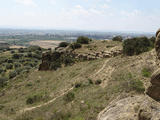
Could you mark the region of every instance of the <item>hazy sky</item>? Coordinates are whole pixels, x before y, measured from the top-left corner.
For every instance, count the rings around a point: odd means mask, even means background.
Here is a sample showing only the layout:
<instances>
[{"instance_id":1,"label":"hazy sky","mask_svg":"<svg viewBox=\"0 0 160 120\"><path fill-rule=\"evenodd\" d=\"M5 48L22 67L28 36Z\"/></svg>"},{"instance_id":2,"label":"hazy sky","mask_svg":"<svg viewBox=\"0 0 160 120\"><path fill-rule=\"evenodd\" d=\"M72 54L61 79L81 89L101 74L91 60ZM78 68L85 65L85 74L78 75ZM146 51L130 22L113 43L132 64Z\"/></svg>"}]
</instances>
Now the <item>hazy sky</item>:
<instances>
[{"instance_id":1,"label":"hazy sky","mask_svg":"<svg viewBox=\"0 0 160 120\"><path fill-rule=\"evenodd\" d=\"M99 30L104 31L102 30L123 31L138 31L153 32L157 30L160 26L160 0L0 0L0 27L21 27L34 28L57 29L69 29L92 30Z\"/></svg>"}]
</instances>

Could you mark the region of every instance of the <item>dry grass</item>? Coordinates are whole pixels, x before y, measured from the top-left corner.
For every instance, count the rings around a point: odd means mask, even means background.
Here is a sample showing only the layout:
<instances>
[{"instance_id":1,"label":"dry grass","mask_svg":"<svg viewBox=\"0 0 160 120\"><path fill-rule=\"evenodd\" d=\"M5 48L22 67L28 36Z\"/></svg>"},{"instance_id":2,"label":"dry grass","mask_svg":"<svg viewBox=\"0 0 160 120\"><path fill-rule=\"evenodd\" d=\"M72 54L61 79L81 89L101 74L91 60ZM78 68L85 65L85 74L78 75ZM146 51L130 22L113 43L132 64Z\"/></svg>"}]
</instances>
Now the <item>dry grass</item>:
<instances>
[{"instance_id":1,"label":"dry grass","mask_svg":"<svg viewBox=\"0 0 160 120\"><path fill-rule=\"evenodd\" d=\"M19 77L12 81L6 89L5 91L5 95L1 97L0 102L4 107L0 112L0 119L5 118L8 120L6 116L11 116L9 117L14 118L17 116L16 120L26 120L23 118L27 118L37 120L73 120L96 120L97 114L102 110L113 100L122 93L127 95L136 94L140 94L135 90L128 88L124 90L125 85L128 81L129 77L126 77L126 74L130 73L138 79L145 83L145 87L148 83L150 78L144 78L141 72L144 67L148 66L154 69L156 68L156 64L154 64L155 58L155 51L151 51L137 56L128 57L124 56L119 56L108 59L102 59L91 61L80 62L68 67L61 68L56 71L47 71L43 72L39 71L33 71L30 73ZM19 111L23 109L43 104L52 99L56 97L62 93L67 89L72 88L75 84L80 82L81 86L72 90L75 96L74 100L70 102L67 102L64 100L64 96L57 98L54 102L33 110L34 111L29 111L21 115ZM121 47L120 43L111 42L103 41L98 41L95 45L99 47L95 47L97 51L105 50L109 49L105 46L116 46L116 44ZM30 96L37 94L47 95L45 99L30 105L26 105L26 99ZM77 50L80 52L88 52L89 50L86 44L83 49ZM102 83L99 85L94 84L96 80L102 80ZM121 79L119 75L123 75L124 79ZM94 42L88 45L94 46ZM90 82L92 80L93 84Z\"/></svg>"}]
</instances>

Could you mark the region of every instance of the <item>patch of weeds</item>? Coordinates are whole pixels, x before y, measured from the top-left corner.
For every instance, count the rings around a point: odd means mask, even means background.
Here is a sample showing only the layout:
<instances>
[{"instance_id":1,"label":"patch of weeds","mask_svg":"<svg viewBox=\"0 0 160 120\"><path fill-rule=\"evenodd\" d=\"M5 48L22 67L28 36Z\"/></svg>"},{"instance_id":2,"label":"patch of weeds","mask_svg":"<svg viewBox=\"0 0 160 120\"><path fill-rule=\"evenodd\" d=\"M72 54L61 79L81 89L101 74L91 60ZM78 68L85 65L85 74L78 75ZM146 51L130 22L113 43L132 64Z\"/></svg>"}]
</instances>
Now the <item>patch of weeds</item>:
<instances>
[{"instance_id":1,"label":"patch of weeds","mask_svg":"<svg viewBox=\"0 0 160 120\"><path fill-rule=\"evenodd\" d=\"M45 94L47 93L43 94L36 94L28 97L26 101L26 104L33 104L44 100L48 99L48 96Z\"/></svg>"},{"instance_id":2,"label":"patch of weeds","mask_svg":"<svg viewBox=\"0 0 160 120\"><path fill-rule=\"evenodd\" d=\"M147 78L151 77L151 70L148 68L143 68L141 72L142 72L142 76L145 77L149 77Z\"/></svg>"},{"instance_id":3,"label":"patch of weeds","mask_svg":"<svg viewBox=\"0 0 160 120\"><path fill-rule=\"evenodd\" d=\"M79 88L83 85L82 84L81 82L77 82L76 84L75 82L75 88Z\"/></svg>"},{"instance_id":4,"label":"patch of weeds","mask_svg":"<svg viewBox=\"0 0 160 120\"><path fill-rule=\"evenodd\" d=\"M93 84L93 80L89 78L88 81L89 84Z\"/></svg>"},{"instance_id":5,"label":"patch of weeds","mask_svg":"<svg viewBox=\"0 0 160 120\"><path fill-rule=\"evenodd\" d=\"M117 91L127 91L125 92L135 91L139 93L144 93L145 90L143 82L136 77L137 76L132 75L132 73L126 73L122 74L118 74L116 78L115 77L115 82L117 82L113 84L117 84L117 87L118 85L120 89Z\"/></svg>"},{"instance_id":6,"label":"patch of weeds","mask_svg":"<svg viewBox=\"0 0 160 120\"><path fill-rule=\"evenodd\" d=\"M64 99L66 102L70 102L74 100L75 98L75 94L72 92L67 93L64 97Z\"/></svg>"},{"instance_id":7,"label":"patch of weeds","mask_svg":"<svg viewBox=\"0 0 160 120\"><path fill-rule=\"evenodd\" d=\"M32 85L32 83L28 83L27 82L26 87L31 87Z\"/></svg>"},{"instance_id":8,"label":"patch of weeds","mask_svg":"<svg viewBox=\"0 0 160 120\"><path fill-rule=\"evenodd\" d=\"M97 85L100 85L102 82L103 81L99 79L95 81L96 86Z\"/></svg>"}]
</instances>

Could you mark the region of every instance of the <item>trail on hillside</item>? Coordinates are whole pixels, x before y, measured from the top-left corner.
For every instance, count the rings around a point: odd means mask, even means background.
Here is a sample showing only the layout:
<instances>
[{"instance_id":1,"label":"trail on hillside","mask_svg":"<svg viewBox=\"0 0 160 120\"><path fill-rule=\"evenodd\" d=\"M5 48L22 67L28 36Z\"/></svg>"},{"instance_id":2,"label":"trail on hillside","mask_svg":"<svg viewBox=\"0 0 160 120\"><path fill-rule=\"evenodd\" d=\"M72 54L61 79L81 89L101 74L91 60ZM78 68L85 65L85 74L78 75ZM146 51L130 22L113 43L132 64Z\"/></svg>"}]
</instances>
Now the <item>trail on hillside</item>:
<instances>
[{"instance_id":1,"label":"trail on hillside","mask_svg":"<svg viewBox=\"0 0 160 120\"><path fill-rule=\"evenodd\" d=\"M108 66L108 62L111 60L109 59L107 59L104 63L102 67L93 75L90 77L93 78L95 80L99 80L97 79L103 80L101 84L101 87L105 88L103 87L107 86L107 84L109 80L110 78L111 80L111 76L113 72L115 69L115 68L109 65Z\"/></svg>"},{"instance_id":2,"label":"trail on hillside","mask_svg":"<svg viewBox=\"0 0 160 120\"><path fill-rule=\"evenodd\" d=\"M20 110L20 114L21 113L33 110L37 108L39 108L43 106L47 105L53 102L59 98L60 97L66 94L72 90L73 90L73 87L64 92L60 95L56 97L45 103L32 107L26 108L22 110Z\"/></svg>"},{"instance_id":3,"label":"trail on hillside","mask_svg":"<svg viewBox=\"0 0 160 120\"><path fill-rule=\"evenodd\" d=\"M98 78L99 79L103 77L103 78L107 76L107 80L106 81L102 81L104 82L100 85L103 87L106 86L108 79L111 75L114 70L114 68L110 66L109 66L106 68L105 68L107 64L110 59L107 59L104 63L102 67L94 74L91 76L89 77L94 78ZM39 105L32 107L24 108L22 111L21 109L19 113L24 113L28 111L35 110L33 109L39 108L43 106L45 106L53 102L59 98L63 96L72 90L73 90L74 87L69 88L68 90L64 90L64 92L58 96L45 103L43 103Z\"/></svg>"}]
</instances>

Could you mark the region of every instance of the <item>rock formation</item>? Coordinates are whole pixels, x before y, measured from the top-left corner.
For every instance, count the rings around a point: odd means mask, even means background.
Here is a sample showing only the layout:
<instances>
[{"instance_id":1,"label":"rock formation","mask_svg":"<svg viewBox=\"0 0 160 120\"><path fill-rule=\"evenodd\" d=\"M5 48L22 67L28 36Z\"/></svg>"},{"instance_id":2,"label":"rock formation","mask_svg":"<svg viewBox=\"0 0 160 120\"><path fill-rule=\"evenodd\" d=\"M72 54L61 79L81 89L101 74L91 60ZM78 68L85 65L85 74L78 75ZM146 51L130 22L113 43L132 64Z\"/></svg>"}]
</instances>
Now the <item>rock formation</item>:
<instances>
[{"instance_id":1,"label":"rock formation","mask_svg":"<svg viewBox=\"0 0 160 120\"><path fill-rule=\"evenodd\" d=\"M154 72L151 78L151 84L147 91L147 94L154 99L158 101L160 101L160 69L158 69L158 70ZM159 29L156 34L156 38L155 47L158 59L160 60L160 29Z\"/></svg>"},{"instance_id":2,"label":"rock formation","mask_svg":"<svg viewBox=\"0 0 160 120\"><path fill-rule=\"evenodd\" d=\"M156 33L156 38L155 47L158 59L160 59L160 28Z\"/></svg>"},{"instance_id":3,"label":"rock formation","mask_svg":"<svg viewBox=\"0 0 160 120\"><path fill-rule=\"evenodd\" d=\"M97 120L160 120L160 102L159 104L160 98L160 69L158 69L158 70L154 72L151 78L151 84L146 93L147 95L132 96L128 97L118 98L118 99L113 101L101 112L99 114L97 118ZM158 59L160 60L160 29L159 29L156 34L156 38L155 47Z\"/></svg>"},{"instance_id":4,"label":"rock formation","mask_svg":"<svg viewBox=\"0 0 160 120\"><path fill-rule=\"evenodd\" d=\"M132 96L125 98L121 98L120 100L116 100L112 102L98 115L97 120L159 120L160 116L160 103L159 103L148 97L143 95L139 96Z\"/></svg>"},{"instance_id":5,"label":"rock formation","mask_svg":"<svg viewBox=\"0 0 160 120\"><path fill-rule=\"evenodd\" d=\"M109 58L117 56L122 54L122 49L117 47L114 47L107 51L103 51L97 52L93 51L88 53L80 53L76 52L68 47L67 48L59 47L54 50L56 51L44 53L42 56L42 62L39 67L39 70L45 71L46 70L50 70L51 63L55 61L61 57L63 58L68 57L72 58L76 61L80 61L93 60L104 58Z\"/></svg>"}]
</instances>

